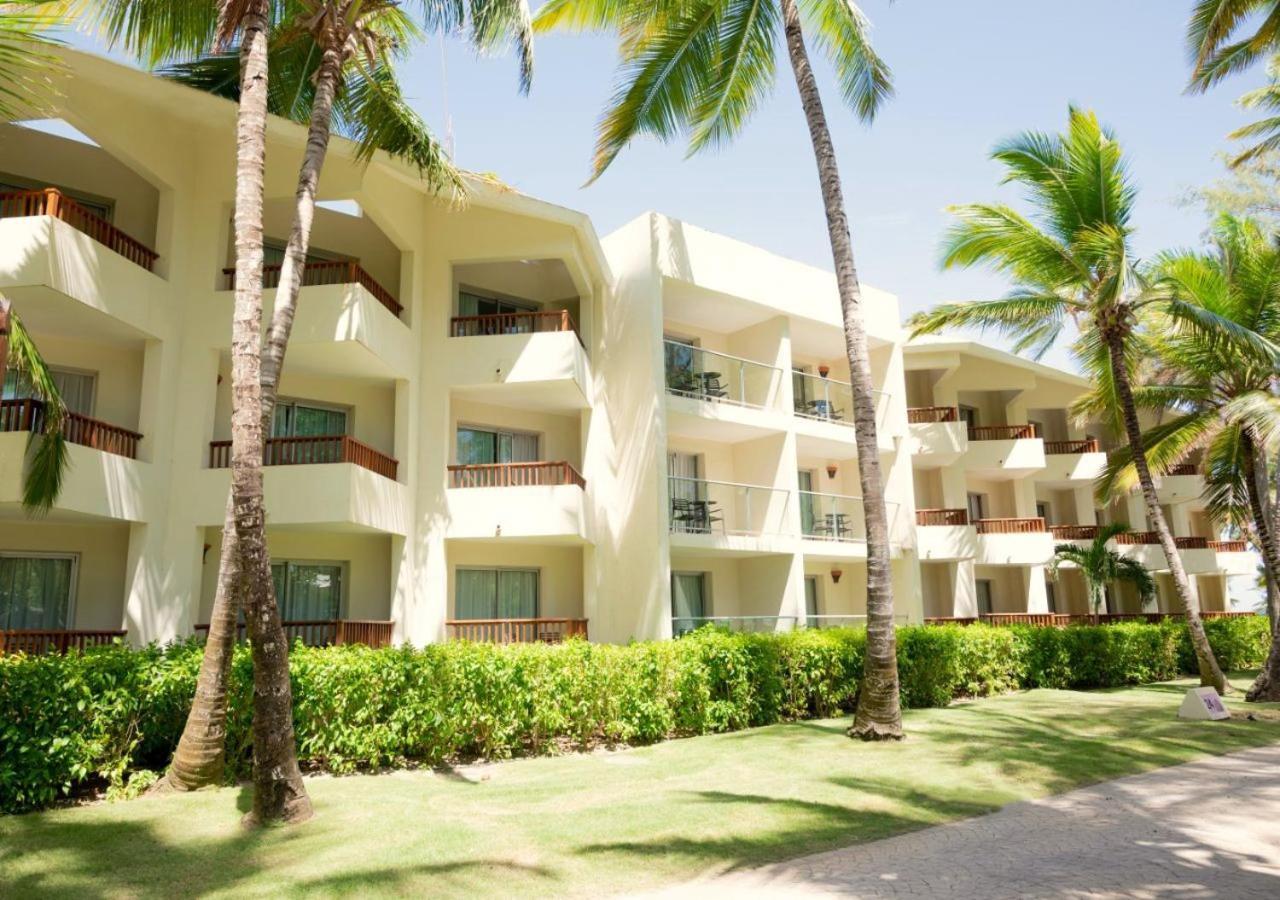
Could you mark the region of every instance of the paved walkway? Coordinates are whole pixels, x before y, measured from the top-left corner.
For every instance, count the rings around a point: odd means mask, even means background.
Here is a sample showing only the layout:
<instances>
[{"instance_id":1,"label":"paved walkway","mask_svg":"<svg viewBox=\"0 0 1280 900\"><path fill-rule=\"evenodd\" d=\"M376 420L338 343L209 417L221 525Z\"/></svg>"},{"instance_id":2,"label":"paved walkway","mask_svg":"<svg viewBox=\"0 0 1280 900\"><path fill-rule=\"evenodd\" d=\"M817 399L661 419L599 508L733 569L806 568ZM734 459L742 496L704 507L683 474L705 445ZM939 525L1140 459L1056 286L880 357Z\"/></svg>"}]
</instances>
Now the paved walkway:
<instances>
[{"instance_id":1,"label":"paved walkway","mask_svg":"<svg viewBox=\"0 0 1280 900\"><path fill-rule=\"evenodd\" d=\"M1280 899L1280 748L1280 744L1116 780L1044 800L1013 804L995 813L876 842L809 856L761 869L739 871L699 880L658 895L664 897L946 897L958 900L998 900L1002 898L1232 898Z\"/></svg>"}]
</instances>

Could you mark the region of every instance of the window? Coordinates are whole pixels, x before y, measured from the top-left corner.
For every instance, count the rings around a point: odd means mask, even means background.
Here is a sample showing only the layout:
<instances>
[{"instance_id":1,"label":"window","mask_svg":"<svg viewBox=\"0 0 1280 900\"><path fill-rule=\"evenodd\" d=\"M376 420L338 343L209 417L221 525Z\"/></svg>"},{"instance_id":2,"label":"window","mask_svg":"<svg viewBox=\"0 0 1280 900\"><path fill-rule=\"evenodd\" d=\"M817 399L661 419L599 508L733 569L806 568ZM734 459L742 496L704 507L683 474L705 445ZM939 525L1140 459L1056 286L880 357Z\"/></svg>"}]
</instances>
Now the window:
<instances>
[{"instance_id":1,"label":"window","mask_svg":"<svg viewBox=\"0 0 1280 900\"><path fill-rule=\"evenodd\" d=\"M967 498L969 518L971 523L975 522L986 517L985 513L986 509L986 500L985 495L974 492L969 492Z\"/></svg>"},{"instance_id":2,"label":"window","mask_svg":"<svg viewBox=\"0 0 1280 900\"><path fill-rule=\"evenodd\" d=\"M540 307L535 303L527 301L487 296L461 289L458 300L458 316L463 317L508 314L537 311Z\"/></svg>"},{"instance_id":3,"label":"window","mask_svg":"<svg viewBox=\"0 0 1280 900\"><path fill-rule=\"evenodd\" d=\"M1045 521L1046 525L1053 524L1051 513L1051 505L1046 501L1038 501L1036 504L1036 513L1037 517L1041 518Z\"/></svg>"},{"instance_id":4,"label":"window","mask_svg":"<svg viewBox=\"0 0 1280 900\"><path fill-rule=\"evenodd\" d=\"M1057 614L1057 608L1055 590L1055 584L1051 581L1045 580L1045 590L1047 602L1047 611L1052 614Z\"/></svg>"},{"instance_id":5,"label":"window","mask_svg":"<svg viewBox=\"0 0 1280 900\"><path fill-rule=\"evenodd\" d=\"M799 505L802 522L802 534L812 536L815 532L815 525L817 521L816 504L817 499L813 493L814 476L812 471L802 470L798 471L799 494Z\"/></svg>"},{"instance_id":6,"label":"window","mask_svg":"<svg viewBox=\"0 0 1280 900\"><path fill-rule=\"evenodd\" d=\"M707 577L705 572L672 572L672 605L673 631L677 636L700 626L707 615Z\"/></svg>"},{"instance_id":7,"label":"window","mask_svg":"<svg viewBox=\"0 0 1280 900\"><path fill-rule=\"evenodd\" d=\"M806 410L813 399L810 395L810 388L807 367L795 366L793 370L793 405L796 410Z\"/></svg>"},{"instance_id":8,"label":"window","mask_svg":"<svg viewBox=\"0 0 1280 900\"><path fill-rule=\"evenodd\" d=\"M977 409L971 406L959 405L958 410L961 421L965 423L968 429L972 429L979 426L979 414Z\"/></svg>"},{"instance_id":9,"label":"window","mask_svg":"<svg viewBox=\"0 0 1280 900\"><path fill-rule=\"evenodd\" d=\"M538 618L539 586L540 574L538 570L507 569L470 569L458 568L455 577L455 614L457 619L485 619Z\"/></svg>"},{"instance_id":10,"label":"window","mask_svg":"<svg viewBox=\"0 0 1280 900\"><path fill-rule=\"evenodd\" d=\"M664 333L664 361L667 389L681 393L699 393L700 387L697 375L701 367L701 362L696 341Z\"/></svg>"},{"instance_id":11,"label":"window","mask_svg":"<svg viewBox=\"0 0 1280 900\"><path fill-rule=\"evenodd\" d=\"M345 435L347 431L348 412L344 409L297 401L281 401L276 407L273 418L272 435L276 437L312 437Z\"/></svg>"},{"instance_id":12,"label":"window","mask_svg":"<svg viewBox=\"0 0 1280 900\"><path fill-rule=\"evenodd\" d=\"M287 561L272 562L272 575L281 617L284 621L334 620L340 617L342 594L342 564Z\"/></svg>"},{"instance_id":13,"label":"window","mask_svg":"<svg viewBox=\"0 0 1280 900\"><path fill-rule=\"evenodd\" d=\"M993 609L992 592L992 582L988 579L977 579L975 583L978 612L980 616L990 615Z\"/></svg>"},{"instance_id":14,"label":"window","mask_svg":"<svg viewBox=\"0 0 1280 900\"><path fill-rule=\"evenodd\" d=\"M287 242L270 239L264 239L263 245L264 259L264 265L270 267L277 267L282 266L286 254ZM314 248L309 248L305 258L307 263L346 261L350 258Z\"/></svg>"},{"instance_id":15,"label":"window","mask_svg":"<svg viewBox=\"0 0 1280 900\"><path fill-rule=\"evenodd\" d=\"M77 568L77 557L70 554L0 553L0 629L67 629L73 620L73 599Z\"/></svg>"},{"instance_id":16,"label":"window","mask_svg":"<svg viewBox=\"0 0 1280 900\"><path fill-rule=\"evenodd\" d=\"M805 609L808 627L817 627L818 623L819 595L819 580L817 576L805 576L804 580L805 600Z\"/></svg>"},{"instance_id":17,"label":"window","mask_svg":"<svg viewBox=\"0 0 1280 900\"><path fill-rule=\"evenodd\" d=\"M50 372L61 397L68 410L81 415L89 416L93 414L96 374L51 367ZM32 399L36 396L26 375L14 369L10 369L6 371L3 389L3 399Z\"/></svg>"},{"instance_id":18,"label":"window","mask_svg":"<svg viewBox=\"0 0 1280 900\"><path fill-rule=\"evenodd\" d=\"M536 434L521 432L491 430L466 426L458 426L456 438L456 456L458 465L477 465L513 462L533 462L539 460L539 438Z\"/></svg>"},{"instance_id":19,"label":"window","mask_svg":"<svg viewBox=\"0 0 1280 900\"><path fill-rule=\"evenodd\" d=\"M2 175L0 179L0 193L21 192L36 190L42 190L47 187L53 187L91 214L108 223L113 221L114 201L104 198L92 197L64 187L10 175Z\"/></svg>"}]
</instances>

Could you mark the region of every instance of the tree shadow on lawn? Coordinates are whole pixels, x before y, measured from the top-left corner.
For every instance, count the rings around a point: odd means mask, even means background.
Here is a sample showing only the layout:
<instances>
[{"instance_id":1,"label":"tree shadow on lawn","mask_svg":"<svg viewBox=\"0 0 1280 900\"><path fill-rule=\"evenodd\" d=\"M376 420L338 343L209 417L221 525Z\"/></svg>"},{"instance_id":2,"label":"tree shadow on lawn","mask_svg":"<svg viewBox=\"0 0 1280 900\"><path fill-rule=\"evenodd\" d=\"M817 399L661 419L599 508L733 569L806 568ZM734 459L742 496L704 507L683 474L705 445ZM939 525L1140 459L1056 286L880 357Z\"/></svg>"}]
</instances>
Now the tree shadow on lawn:
<instances>
[{"instance_id":1,"label":"tree shadow on lawn","mask_svg":"<svg viewBox=\"0 0 1280 900\"><path fill-rule=\"evenodd\" d=\"M198 841L188 838L174 840L160 834L151 822L131 820L96 821L73 815L51 820L40 814L11 817L0 831L0 896L29 898L62 897L104 898L125 896L154 900L224 891L251 891L257 894L402 894L473 895L512 878L531 879L553 889L559 878L547 868L494 858L418 863L405 860L308 876L306 868L278 871L282 860L298 861L319 854L317 862L323 863L323 848L330 839L316 831L343 828L336 815L320 811L316 820L297 826L256 831L238 830L233 836ZM156 797L131 802L165 804L169 797ZM248 808L246 790L236 800L241 812ZM157 815L178 815L177 809Z\"/></svg>"},{"instance_id":2,"label":"tree shadow on lawn","mask_svg":"<svg viewBox=\"0 0 1280 900\"><path fill-rule=\"evenodd\" d=\"M832 797L845 797L847 804L757 794L707 790L687 793L686 798L726 807L715 837L700 838L668 832L646 841L618 841L594 843L577 848L580 854L614 857L616 861L648 865L645 860L678 857L723 871L750 867L917 830L942 821L985 814L1000 806L956 797L940 797L899 782L880 779L831 778ZM733 808L746 806L753 811L766 810L788 820L786 824L751 833L734 830L750 816L739 817ZM884 809L886 799L899 808L895 811Z\"/></svg>"}]
</instances>

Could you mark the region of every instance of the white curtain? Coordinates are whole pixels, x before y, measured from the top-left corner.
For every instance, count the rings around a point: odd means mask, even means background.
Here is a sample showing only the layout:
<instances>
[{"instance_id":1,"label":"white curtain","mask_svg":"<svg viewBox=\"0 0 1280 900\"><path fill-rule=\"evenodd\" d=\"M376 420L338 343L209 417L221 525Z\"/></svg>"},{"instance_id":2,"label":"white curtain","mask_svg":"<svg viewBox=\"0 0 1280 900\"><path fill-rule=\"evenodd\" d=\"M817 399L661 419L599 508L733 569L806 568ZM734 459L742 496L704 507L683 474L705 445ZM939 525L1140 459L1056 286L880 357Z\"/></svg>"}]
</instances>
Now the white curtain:
<instances>
[{"instance_id":1,"label":"white curtain","mask_svg":"<svg viewBox=\"0 0 1280 900\"><path fill-rule=\"evenodd\" d=\"M70 627L69 617L74 560L68 557L0 557L0 628L13 629L64 629Z\"/></svg>"},{"instance_id":2,"label":"white curtain","mask_svg":"<svg viewBox=\"0 0 1280 900\"><path fill-rule=\"evenodd\" d=\"M72 372L52 369L51 376L68 410L82 415L91 416L93 412L93 402L95 379L93 374ZM35 398L35 394L26 375L10 368L6 373L3 391L3 399L26 399Z\"/></svg>"},{"instance_id":3,"label":"white curtain","mask_svg":"<svg viewBox=\"0 0 1280 900\"><path fill-rule=\"evenodd\" d=\"M706 617L704 589L706 576L702 573L672 573L672 609L673 617L681 620Z\"/></svg>"}]
</instances>

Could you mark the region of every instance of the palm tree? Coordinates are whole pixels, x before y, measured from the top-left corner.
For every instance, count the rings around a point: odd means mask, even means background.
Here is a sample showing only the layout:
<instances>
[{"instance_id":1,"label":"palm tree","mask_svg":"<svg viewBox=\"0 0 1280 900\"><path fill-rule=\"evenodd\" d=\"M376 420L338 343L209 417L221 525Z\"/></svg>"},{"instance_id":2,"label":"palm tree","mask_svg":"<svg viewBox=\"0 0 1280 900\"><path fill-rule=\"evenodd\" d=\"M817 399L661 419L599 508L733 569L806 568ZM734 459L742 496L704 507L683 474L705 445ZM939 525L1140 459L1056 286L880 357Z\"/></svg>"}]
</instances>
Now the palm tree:
<instances>
[{"instance_id":1,"label":"palm tree","mask_svg":"<svg viewBox=\"0 0 1280 900\"><path fill-rule=\"evenodd\" d=\"M911 320L914 336L953 327L990 328L1015 338L1014 351L1042 355L1058 340L1069 320L1081 331L1073 349L1076 359L1087 369L1127 438L1148 516L1166 556L1199 665L1202 683L1226 691L1227 684L1209 645L1182 561L1160 506L1147 457L1132 384L1138 319L1144 308L1159 301L1181 325L1195 332L1218 324L1215 315L1186 310L1185 304L1146 293L1132 253L1130 220L1136 196L1120 146L1093 113L1071 107L1065 134L1024 133L999 145L992 156L1006 168L1005 180L1024 188L1036 215L1029 219L1007 205L978 204L952 208L957 219L943 241L943 267L986 265L1011 277L1016 287L1003 299L944 304Z\"/></svg>"},{"instance_id":2,"label":"palm tree","mask_svg":"<svg viewBox=\"0 0 1280 900\"><path fill-rule=\"evenodd\" d=\"M1280 47L1280 0L1197 0L1188 23L1186 40L1193 70L1188 90L1202 92L1229 75L1244 70ZM1252 33L1241 36L1241 31L1256 23Z\"/></svg>"},{"instance_id":3,"label":"palm tree","mask_svg":"<svg viewBox=\"0 0 1280 900\"><path fill-rule=\"evenodd\" d=\"M405 104L392 65L392 56L420 34L417 26L392 4L384 0L296 1L276 10L268 51L270 77L267 87L269 112L309 124L308 140L299 172L294 218L261 365L261 433L269 431L307 253L318 182L333 129L359 143L358 155L367 161L378 149L411 162L432 189L462 198L466 185L419 117ZM214 605L197 694L166 781L184 790L219 783L224 767L228 684L240 599L237 595L237 534L229 505ZM528 90L533 67L528 8L524 0L470 1L466 5L423 0L424 27L444 34L466 30L471 44L482 51L510 38L518 48L522 89ZM170 67L165 74L187 84L236 100L241 98L240 60L232 53L202 53ZM264 625L269 632L279 624L274 595L269 592L260 614L276 619ZM115 27L128 33L129 17L119 15ZM277 664L277 684L287 680L287 670ZM276 726L291 728L291 722L278 715ZM199 41L183 44L185 51L200 47Z\"/></svg>"},{"instance_id":4,"label":"palm tree","mask_svg":"<svg viewBox=\"0 0 1280 900\"><path fill-rule=\"evenodd\" d=\"M64 21L54 10L52 2L27 2L23 0L0 0L0 120L12 121L45 104L53 91L51 76L60 69L60 61L52 51L60 42L48 35L48 31Z\"/></svg>"},{"instance_id":5,"label":"palm tree","mask_svg":"<svg viewBox=\"0 0 1280 900\"><path fill-rule=\"evenodd\" d=\"M1171 414L1143 435L1150 464L1160 472L1200 452L1205 473L1207 510L1218 520L1238 526L1258 548L1271 581L1280 585L1280 543L1268 490L1271 453L1280 437L1280 347L1280 245L1277 234L1249 220L1223 214L1213 224L1211 250L1167 252L1155 262L1152 287L1227 324L1213 339L1157 321L1146 336L1155 371L1150 386L1135 388L1136 402ZM1274 648L1246 699L1280 699L1280 648ZM1099 487L1103 493L1130 486L1134 475L1128 453L1114 454ZM1274 635L1280 611L1269 607Z\"/></svg>"},{"instance_id":6,"label":"palm tree","mask_svg":"<svg viewBox=\"0 0 1280 900\"><path fill-rule=\"evenodd\" d=\"M868 645L858 704L849 734L864 739L894 739L902 737L887 516L877 445L874 398L860 290L834 147L806 45L807 31L833 66L845 104L868 122L892 91L889 69L870 46L868 21L852 0L754 0L729 4L714 0L694 0L678 4L623 0L552 0L540 9L534 28L611 29L619 33L622 64L618 88L601 122L591 176L594 181L635 136L646 133L664 140L687 133L690 153L729 142L740 130L773 86L779 37L783 38L808 126L823 202L840 301L853 397L853 416L868 546L867 583Z\"/></svg>"},{"instance_id":7,"label":"palm tree","mask_svg":"<svg viewBox=\"0 0 1280 900\"><path fill-rule=\"evenodd\" d=\"M1110 547L1110 541L1118 535L1129 531L1128 525L1116 523L1099 527L1092 541L1086 546L1074 543L1062 543L1055 546L1050 572L1056 580L1065 565L1078 570L1084 580L1092 614L1096 623L1099 618L1106 596L1106 589L1109 584L1124 581L1133 584L1144 604L1156 597L1156 584L1151 574L1139 561L1123 556Z\"/></svg>"},{"instance_id":8,"label":"palm tree","mask_svg":"<svg viewBox=\"0 0 1280 900\"><path fill-rule=\"evenodd\" d=\"M8 368L14 370L23 384L42 405L39 431L32 433L33 450L24 474L22 505L30 515L46 514L57 500L69 463L67 444L63 431L66 409L53 376L18 315L7 299L0 297L0 386L5 383Z\"/></svg>"}]
</instances>

